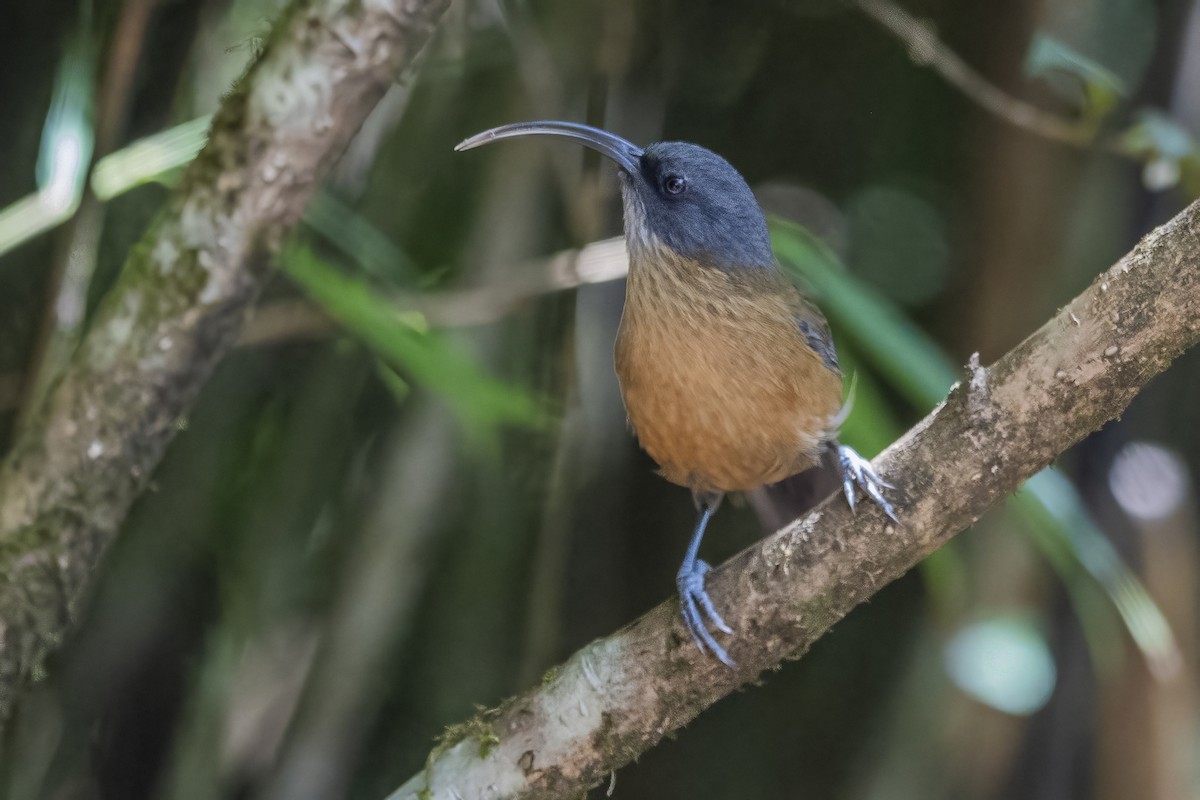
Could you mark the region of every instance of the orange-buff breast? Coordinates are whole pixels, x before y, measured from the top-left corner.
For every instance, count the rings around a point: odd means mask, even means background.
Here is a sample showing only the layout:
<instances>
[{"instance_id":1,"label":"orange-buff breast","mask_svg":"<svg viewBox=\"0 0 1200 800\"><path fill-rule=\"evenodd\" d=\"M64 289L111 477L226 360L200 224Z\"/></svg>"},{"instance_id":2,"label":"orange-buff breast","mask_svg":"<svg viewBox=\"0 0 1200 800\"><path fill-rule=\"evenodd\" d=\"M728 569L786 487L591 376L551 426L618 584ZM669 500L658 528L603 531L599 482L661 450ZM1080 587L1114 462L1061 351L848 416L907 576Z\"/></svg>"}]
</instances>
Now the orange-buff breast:
<instances>
[{"instance_id":1,"label":"orange-buff breast","mask_svg":"<svg viewBox=\"0 0 1200 800\"><path fill-rule=\"evenodd\" d=\"M700 492L744 491L781 480L815 464L843 397L841 379L810 346L797 324L797 314L810 308L783 276L759 270L742 275L703 267L676 258L669 263L632 263L626 301L616 345L616 368L629 420L640 442L669 481Z\"/></svg>"}]
</instances>

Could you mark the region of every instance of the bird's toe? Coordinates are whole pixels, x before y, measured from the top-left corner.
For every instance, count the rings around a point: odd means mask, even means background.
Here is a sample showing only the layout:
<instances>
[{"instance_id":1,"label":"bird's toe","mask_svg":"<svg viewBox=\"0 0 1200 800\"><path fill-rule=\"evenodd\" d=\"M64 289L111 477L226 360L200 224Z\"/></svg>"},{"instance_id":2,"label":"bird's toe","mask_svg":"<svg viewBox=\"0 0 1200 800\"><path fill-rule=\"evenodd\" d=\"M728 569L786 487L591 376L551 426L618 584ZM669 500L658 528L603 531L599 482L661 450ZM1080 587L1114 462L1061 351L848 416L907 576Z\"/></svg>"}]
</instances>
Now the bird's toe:
<instances>
[{"instance_id":1,"label":"bird's toe","mask_svg":"<svg viewBox=\"0 0 1200 800\"><path fill-rule=\"evenodd\" d=\"M678 587L683 620L698 648L703 652L709 652L727 666L734 667L735 663L709 630L705 617L719 631L728 634L733 632L720 615L705 587L705 576L712 569L705 561L697 560L694 570L678 575Z\"/></svg>"},{"instance_id":2,"label":"bird's toe","mask_svg":"<svg viewBox=\"0 0 1200 800\"><path fill-rule=\"evenodd\" d=\"M869 461L847 446L841 444L838 448L838 459L842 474L844 492L851 510L855 511L856 494L859 488L883 510L885 514L895 522L899 522L893 506L884 493L884 489L895 489L893 485L882 479L874 469Z\"/></svg>"}]
</instances>

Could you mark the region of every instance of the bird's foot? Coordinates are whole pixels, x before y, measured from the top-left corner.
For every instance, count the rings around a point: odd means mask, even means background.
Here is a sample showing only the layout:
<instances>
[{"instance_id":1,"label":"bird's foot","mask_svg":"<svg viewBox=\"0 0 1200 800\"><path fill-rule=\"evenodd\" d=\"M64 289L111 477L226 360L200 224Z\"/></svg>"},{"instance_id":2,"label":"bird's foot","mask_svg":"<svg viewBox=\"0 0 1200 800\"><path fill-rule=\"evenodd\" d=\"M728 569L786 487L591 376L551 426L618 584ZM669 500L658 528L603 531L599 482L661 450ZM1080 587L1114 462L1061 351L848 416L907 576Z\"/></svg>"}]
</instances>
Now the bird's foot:
<instances>
[{"instance_id":1,"label":"bird's foot","mask_svg":"<svg viewBox=\"0 0 1200 800\"><path fill-rule=\"evenodd\" d=\"M893 507L884 494L882 490L895 488L877 474L868 460L859 455L854 449L844 445L837 446L838 460L842 475L844 493L851 510L855 510L857 489L861 488L865 494L875 502L894 521L899 523Z\"/></svg>"},{"instance_id":2,"label":"bird's foot","mask_svg":"<svg viewBox=\"0 0 1200 800\"><path fill-rule=\"evenodd\" d=\"M727 634L733 634L732 630L724 621L718 612L705 588L705 577L712 567L704 560L696 560L689 571L686 563L677 576L677 582L683 619L697 646L703 652L711 652L716 658L727 666L734 668L735 664L726 651L715 639L709 630L704 617L718 630Z\"/></svg>"}]
</instances>

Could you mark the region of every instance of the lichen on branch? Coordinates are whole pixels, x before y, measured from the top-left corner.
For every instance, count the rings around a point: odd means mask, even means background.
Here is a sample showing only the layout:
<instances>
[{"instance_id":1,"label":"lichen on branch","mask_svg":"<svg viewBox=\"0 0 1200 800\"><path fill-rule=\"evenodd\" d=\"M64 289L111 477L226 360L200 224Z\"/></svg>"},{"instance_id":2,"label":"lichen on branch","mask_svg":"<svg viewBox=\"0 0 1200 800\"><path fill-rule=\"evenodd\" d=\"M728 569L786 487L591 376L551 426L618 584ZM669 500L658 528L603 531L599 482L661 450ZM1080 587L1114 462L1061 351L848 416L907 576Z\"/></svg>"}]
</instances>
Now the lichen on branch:
<instances>
[{"instance_id":1,"label":"lichen on branch","mask_svg":"<svg viewBox=\"0 0 1200 800\"><path fill-rule=\"evenodd\" d=\"M61 641L91 572L216 364L232 346L266 278L272 253L300 218L315 189L379 99L426 42L450 0L295 0L285 11L255 63L222 102L203 150L190 166L159 217L130 254L117 283L102 302L77 352L26 426L0 471L0 719L1 731L21 687L38 673L45 655Z\"/></svg>"}]
</instances>

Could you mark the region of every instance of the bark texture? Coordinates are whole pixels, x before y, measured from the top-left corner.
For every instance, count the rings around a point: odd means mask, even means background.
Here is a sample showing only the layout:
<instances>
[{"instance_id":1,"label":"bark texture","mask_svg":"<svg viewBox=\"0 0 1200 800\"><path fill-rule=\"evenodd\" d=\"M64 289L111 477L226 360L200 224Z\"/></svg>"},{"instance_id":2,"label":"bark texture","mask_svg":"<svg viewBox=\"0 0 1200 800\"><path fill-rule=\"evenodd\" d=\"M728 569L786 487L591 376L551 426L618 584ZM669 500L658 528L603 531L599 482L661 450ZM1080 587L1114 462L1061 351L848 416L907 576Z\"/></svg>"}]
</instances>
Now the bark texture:
<instances>
[{"instance_id":1,"label":"bark texture","mask_svg":"<svg viewBox=\"0 0 1200 800\"><path fill-rule=\"evenodd\" d=\"M0 731L9 717L20 686L38 675L46 654L60 641L71 621L88 578L217 362L230 349L267 275L271 252L298 220L318 184L377 101L426 42L450 0L296 0L283 15L254 65L224 99L210 131L208 144L187 171L160 217L130 254L118 282L102 304L82 344L0 469Z\"/></svg>"},{"instance_id":2,"label":"bark texture","mask_svg":"<svg viewBox=\"0 0 1200 800\"><path fill-rule=\"evenodd\" d=\"M479 798L557 798L574 796L600 782L724 696L787 659L798 657L838 620L978 518L1069 447L1122 412L1141 388L1200 337L1200 204L1195 204L1155 231L1035 333L987 369L975 358L941 405L874 461L879 473L893 483L901 525L892 524L874 505L863 504L856 518L839 497L735 557L709 575L709 591L737 636L722 638L739 667L731 670L699 652L680 622L677 603L670 600L614 635L590 644L547 675L542 685L450 730L420 772L392 795L393 800L475 800Z\"/></svg>"}]
</instances>

